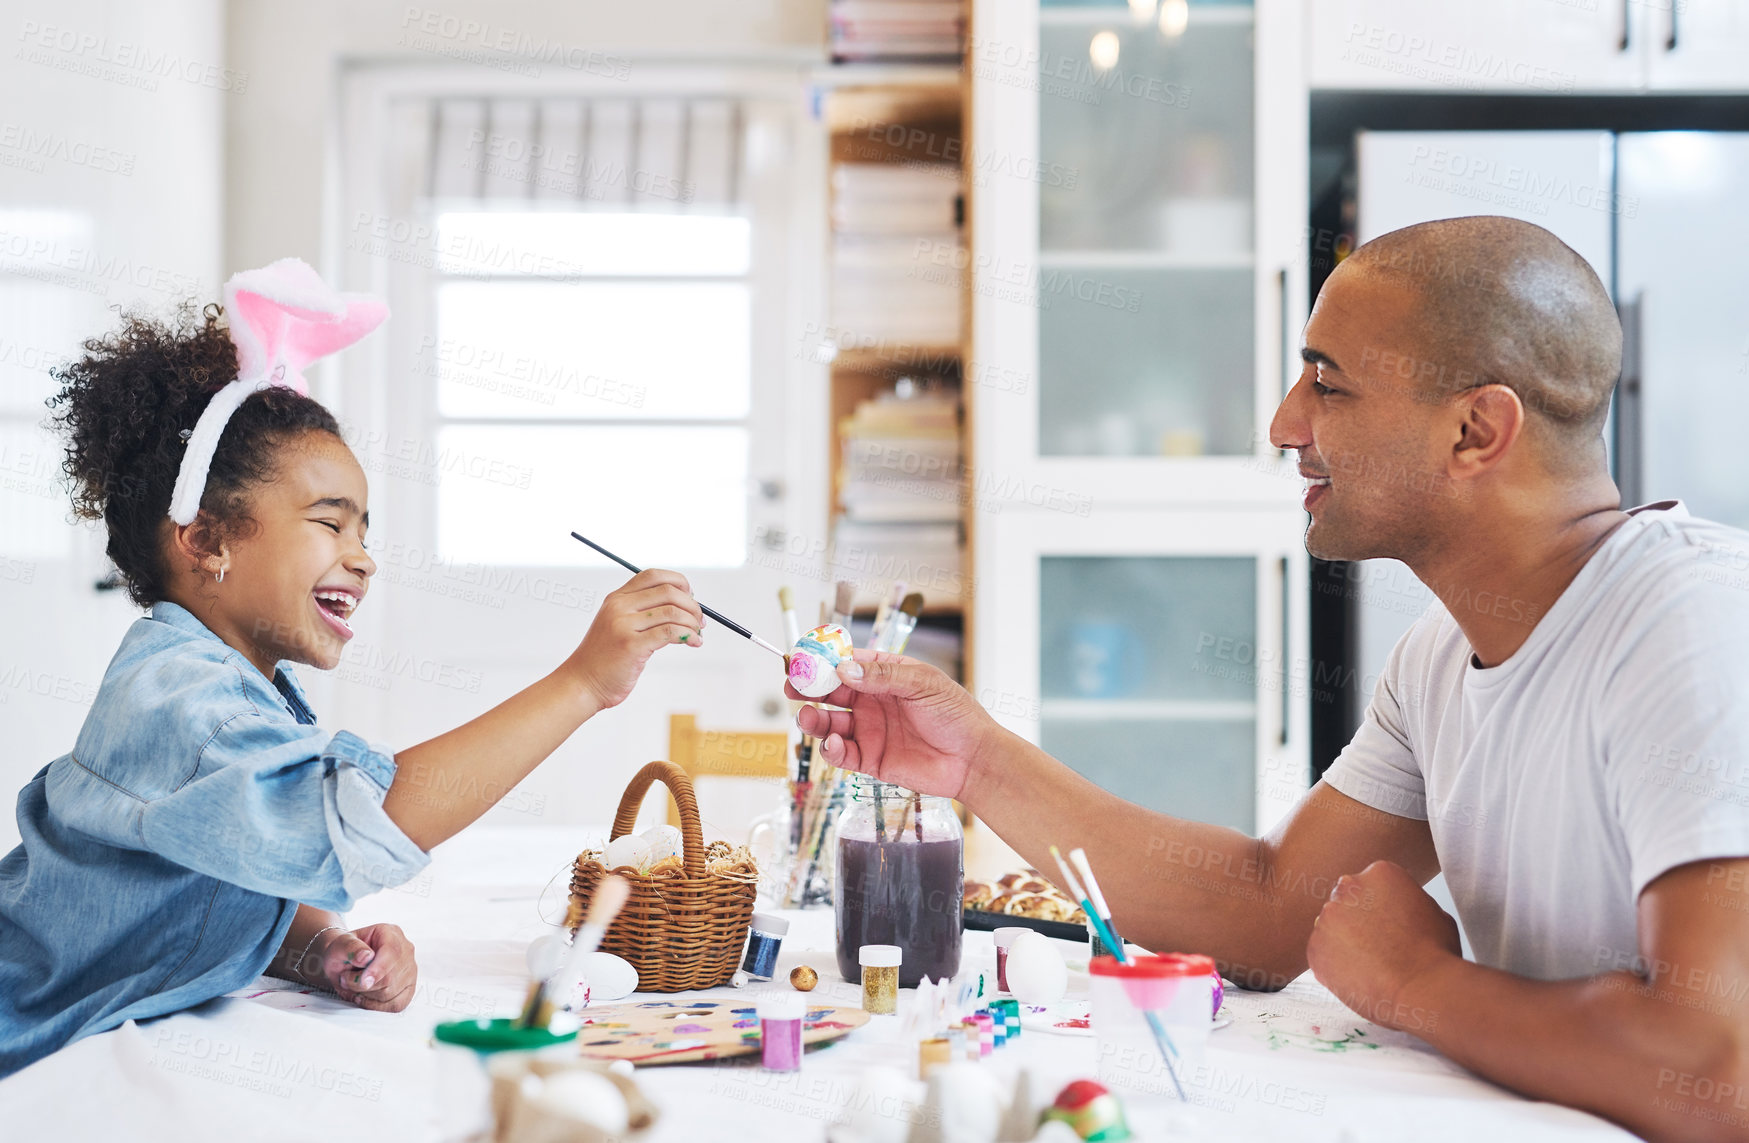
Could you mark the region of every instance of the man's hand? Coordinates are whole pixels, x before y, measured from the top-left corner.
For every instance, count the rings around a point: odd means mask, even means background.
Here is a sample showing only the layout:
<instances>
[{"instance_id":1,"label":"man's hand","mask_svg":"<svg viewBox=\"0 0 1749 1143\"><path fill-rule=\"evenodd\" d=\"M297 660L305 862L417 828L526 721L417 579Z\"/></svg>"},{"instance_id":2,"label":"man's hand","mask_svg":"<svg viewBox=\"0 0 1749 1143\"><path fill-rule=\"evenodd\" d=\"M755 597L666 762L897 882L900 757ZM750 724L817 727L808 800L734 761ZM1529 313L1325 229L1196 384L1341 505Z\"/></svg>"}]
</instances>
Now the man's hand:
<instances>
[{"instance_id":1,"label":"man's hand","mask_svg":"<svg viewBox=\"0 0 1749 1143\"><path fill-rule=\"evenodd\" d=\"M1430 1031L1438 1015L1404 1002L1405 989L1418 975L1462 955L1457 923L1397 863L1376 860L1359 874L1340 877L1315 922L1307 950L1308 964L1316 977L1352 1010L1374 1023L1409 1032Z\"/></svg>"},{"instance_id":2,"label":"man's hand","mask_svg":"<svg viewBox=\"0 0 1749 1143\"><path fill-rule=\"evenodd\" d=\"M337 930L326 932L297 968L304 980L332 990L344 1001L365 1009L394 1012L405 1010L415 994L417 970L413 946L397 925L380 923L353 931Z\"/></svg>"},{"instance_id":3,"label":"man's hand","mask_svg":"<svg viewBox=\"0 0 1749 1143\"><path fill-rule=\"evenodd\" d=\"M811 706L802 708L796 721L803 732L821 740L822 755L830 765L862 772L922 793L959 798L988 744L1004 732L972 696L940 670L904 656L857 649L853 661L839 664L838 673L843 685L820 701L849 710L827 711ZM793 699L807 699L786 685L786 693Z\"/></svg>"}]
</instances>

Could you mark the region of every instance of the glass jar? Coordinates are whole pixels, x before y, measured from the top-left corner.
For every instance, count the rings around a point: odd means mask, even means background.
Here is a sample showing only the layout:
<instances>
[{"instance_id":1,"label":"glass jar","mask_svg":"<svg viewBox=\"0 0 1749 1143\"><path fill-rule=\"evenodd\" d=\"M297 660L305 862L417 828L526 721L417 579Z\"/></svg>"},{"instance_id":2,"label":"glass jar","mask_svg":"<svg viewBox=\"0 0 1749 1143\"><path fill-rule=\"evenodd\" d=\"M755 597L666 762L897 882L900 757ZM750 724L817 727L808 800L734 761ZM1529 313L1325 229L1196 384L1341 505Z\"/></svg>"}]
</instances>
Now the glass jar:
<instances>
[{"instance_id":1,"label":"glass jar","mask_svg":"<svg viewBox=\"0 0 1749 1143\"><path fill-rule=\"evenodd\" d=\"M898 945L903 951L899 986L914 987L924 976L937 980L958 975L962 947L963 831L950 799L917 794L894 785L859 776L853 779L850 799L838 821L834 889L838 965L846 982L861 983L858 949L869 944Z\"/></svg>"}]
</instances>

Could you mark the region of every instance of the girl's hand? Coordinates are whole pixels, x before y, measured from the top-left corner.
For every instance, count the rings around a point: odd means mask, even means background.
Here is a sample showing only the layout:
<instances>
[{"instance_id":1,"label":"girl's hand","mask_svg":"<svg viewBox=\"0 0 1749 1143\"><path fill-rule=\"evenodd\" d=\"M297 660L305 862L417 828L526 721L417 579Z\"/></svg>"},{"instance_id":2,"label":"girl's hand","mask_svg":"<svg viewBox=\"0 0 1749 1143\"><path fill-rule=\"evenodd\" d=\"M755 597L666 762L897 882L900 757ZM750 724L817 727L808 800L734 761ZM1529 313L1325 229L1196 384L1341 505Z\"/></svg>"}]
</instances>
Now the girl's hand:
<instances>
[{"instance_id":1,"label":"girl's hand","mask_svg":"<svg viewBox=\"0 0 1749 1143\"><path fill-rule=\"evenodd\" d=\"M617 705L628 697L650 656L661 646L678 643L694 647L702 645L704 615L692 596L687 579L676 572L647 568L605 598L581 645L566 664L603 710Z\"/></svg>"},{"instance_id":2,"label":"girl's hand","mask_svg":"<svg viewBox=\"0 0 1749 1143\"><path fill-rule=\"evenodd\" d=\"M306 959L300 971L309 982L331 989L344 1001L369 1010L396 1012L404 1010L415 996L417 972L413 946L397 925L380 923L352 931L338 930L323 934L323 941Z\"/></svg>"},{"instance_id":3,"label":"girl's hand","mask_svg":"<svg viewBox=\"0 0 1749 1143\"><path fill-rule=\"evenodd\" d=\"M819 702L850 709L827 711L810 705L802 708L796 721L803 732L821 740L820 749L828 764L861 772L921 793L960 798L992 742L1004 732L967 691L938 669L902 655L856 649L852 661L839 664L838 673L843 685ZM786 685L787 697L808 701Z\"/></svg>"}]
</instances>

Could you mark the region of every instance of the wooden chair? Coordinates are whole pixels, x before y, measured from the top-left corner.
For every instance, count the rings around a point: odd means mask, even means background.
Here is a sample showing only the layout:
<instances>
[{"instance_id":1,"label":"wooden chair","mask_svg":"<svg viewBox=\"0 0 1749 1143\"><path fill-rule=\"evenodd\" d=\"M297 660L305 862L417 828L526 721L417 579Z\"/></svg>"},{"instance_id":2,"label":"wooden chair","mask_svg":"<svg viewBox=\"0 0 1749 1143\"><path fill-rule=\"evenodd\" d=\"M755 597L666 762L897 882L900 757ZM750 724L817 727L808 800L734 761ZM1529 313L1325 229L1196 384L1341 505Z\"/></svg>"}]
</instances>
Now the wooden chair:
<instances>
[{"instance_id":1,"label":"wooden chair","mask_svg":"<svg viewBox=\"0 0 1749 1143\"><path fill-rule=\"evenodd\" d=\"M693 714L672 714L670 720L669 760L680 767L696 782L701 777L718 777L748 779L771 778L783 780L789 777L789 735L785 732L699 730ZM668 814L669 824L680 825L678 811L670 799Z\"/></svg>"}]
</instances>

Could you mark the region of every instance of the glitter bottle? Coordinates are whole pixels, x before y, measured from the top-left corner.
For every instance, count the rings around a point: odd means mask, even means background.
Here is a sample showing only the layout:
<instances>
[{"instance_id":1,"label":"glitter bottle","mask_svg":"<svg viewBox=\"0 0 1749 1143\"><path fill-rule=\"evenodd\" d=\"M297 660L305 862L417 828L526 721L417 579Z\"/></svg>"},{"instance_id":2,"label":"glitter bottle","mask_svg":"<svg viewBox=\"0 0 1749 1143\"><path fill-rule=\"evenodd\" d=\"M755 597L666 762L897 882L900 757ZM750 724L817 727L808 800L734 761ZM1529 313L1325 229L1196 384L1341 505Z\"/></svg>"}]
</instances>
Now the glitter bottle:
<instances>
[{"instance_id":1,"label":"glitter bottle","mask_svg":"<svg viewBox=\"0 0 1749 1143\"><path fill-rule=\"evenodd\" d=\"M794 993L776 993L759 998L755 1011L760 1021L762 1062L766 1069L777 1071L796 1071L800 1069L802 1053L802 1028L807 1006L805 997Z\"/></svg>"},{"instance_id":2,"label":"glitter bottle","mask_svg":"<svg viewBox=\"0 0 1749 1143\"><path fill-rule=\"evenodd\" d=\"M867 944L860 947L858 955L859 965L862 970L863 1009L870 1014L892 1014L896 1013L902 951L897 945Z\"/></svg>"}]
</instances>

